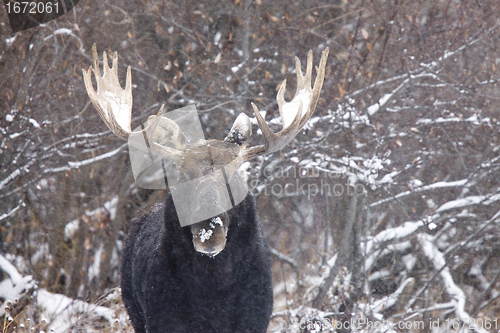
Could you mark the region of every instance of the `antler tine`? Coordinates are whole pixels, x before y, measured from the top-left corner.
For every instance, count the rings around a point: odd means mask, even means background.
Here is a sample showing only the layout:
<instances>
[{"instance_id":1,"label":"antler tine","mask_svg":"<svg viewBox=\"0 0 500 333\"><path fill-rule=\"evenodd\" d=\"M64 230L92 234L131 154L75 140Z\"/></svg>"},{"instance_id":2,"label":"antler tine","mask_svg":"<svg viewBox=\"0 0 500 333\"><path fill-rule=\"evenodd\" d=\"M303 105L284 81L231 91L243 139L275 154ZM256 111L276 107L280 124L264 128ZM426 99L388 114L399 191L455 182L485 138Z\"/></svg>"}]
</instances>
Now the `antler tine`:
<instances>
[{"instance_id":1,"label":"antler tine","mask_svg":"<svg viewBox=\"0 0 500 333\"><path fill-rule=\"evenodd\" d=\"M285 103L286 103L284 99L284 95L286 91L286 78L282 83L278 91L276 99L279 109L280 115L282 115L282 108ZM283 117L282 118L283 120Z\"/></svg>"},{"instance_id":2,"label":"antler tine","mask_svg":"<svg viewBox=\"0 0 500 333\"><path fill-rule=\"evenodd\" d=\"M297 84L296 95L299 94L299 90L306 89L311 90L311 86L312 68L313 54L311 49L308 53L307 61L306 74L307 75L302 74L301 66L301 62L299 58L295 57L296 72L297 80Z\"/></svg>"},{"instance_id":3,"label":"antler tine","mask_svg":"<svg viewBox=\"0 0 500 333\"><path fill-rule=\"evenodd\" d=\"M99 65L96 44L94 43L92 47L92 53L93 65L87 70L82 70L85 86L92 103L98 112L101 118L115 135L123 140L127 140L130 135L142 133L148 129L137 132L131 132L131 114L133 101L132 94L132 87L131 70L130 65L127 69L125 89L122 89L118 79L118 54L114 51L112 62L112 67L110 68L108 62L107 53L103 51L103 70L102 77ZM92 82L92 73L94 74L97 84L97 92L94 88ZM157 116L161 115L163 108L161 108L157 114Z\"/></svg>"},{"instance_id":4,"label":"antler tine","mask_svg":"<svg viewBox=\"0 0 500 333\"><path fill-rule=\"evenodd\" d=\"M102 77L99 64L96 44L94 43L92 47L92 60L93 65L87 70L82 70L85 85L87 92L92 103L98 112L101 118L115 135L121 139L126 140L131 144L139 149L143 149L144 133L145 133L150 142L150 147L157 153L169 159L176 161L181 160L182 152L172 147L164 146L153 141L155 131L160 120L165 105L162 105L158 112L143 130L139 131L131 131L131 116L133 100L132 95L132 87L131 70L130 66L127 68L125 89L122 89L118 78L118 56L117 52L113 52L112 67L110 68L108 62L107 53L103 51L103 70ZM94 74L97 84L97 92L94 88L92 82L92 73ZM167 119L166 121L174 124L173 126L178 126Z\"/></svg>"},{"instance_id":5,"label":"antler tine","mask_svg":"<svg viewBox=\"0 0 500 333\"><path fill-rule=\"evenodd\" d=\"M277 94L277 102L283 125L283 129L277 133L273 133L261 115L256 105L252 103L253 110L255 114L258 124L264 136L265 145L255 146L250 148L246 148L243 154L245 160L249 160L261 155L274 152L283 148L290 143L311 117L316 107L322 87L324 79L329 48L327 47L322 53L319 67L316 67L317 75L312 89L311 84L313 57L312 51L308 52L306 74L302 75L300 60L295 57L297 78L297 89L294 98L289 102L285 102L284 97L286 86L286 79L281 85Z\"/></svg>"},{"instance_id":6,"label":"antler tine","mask_svg":"<svg viewBox=\"0 0 500 333\"><path fill-rule=\"evenodd\" d=\"M319 67L315 65L317 75L315 80L314 85L311 91L311 101L309 107L306 112L302 117L300 122L300 126L299 131L301 127L302 128L312 115L318 102L321 91L323 85L326 67L326 61L328 56L329 48L326 48L323 52ZM309 73L308 87L310 87L311 80L312 62L312 53L310 53L311 57L308 61L307 69Z\"/></svg>"}]
</instances>

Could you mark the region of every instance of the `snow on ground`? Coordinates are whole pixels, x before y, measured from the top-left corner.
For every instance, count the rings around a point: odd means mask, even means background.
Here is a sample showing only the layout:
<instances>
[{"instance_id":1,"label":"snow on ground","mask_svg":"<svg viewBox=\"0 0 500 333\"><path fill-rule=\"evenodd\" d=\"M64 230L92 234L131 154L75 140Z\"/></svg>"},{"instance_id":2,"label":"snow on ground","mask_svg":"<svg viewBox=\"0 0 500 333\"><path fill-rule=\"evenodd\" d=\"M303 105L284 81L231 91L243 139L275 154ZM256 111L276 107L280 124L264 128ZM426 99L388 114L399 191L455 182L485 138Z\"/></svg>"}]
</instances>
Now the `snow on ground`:
<instances>
[{"instance_id":1,"label":"snow on ground","mask_svg":"<svg viewBox=\"0 0 500 333\"><path fill-rule=\"evenodd\" d=\"M0 255L0 269L10 277L0 282L0 298L5 299L5 301L0 309L0 316L4 315L6 306L8 301L13 301L20 298L25 295L29 295L32 290L32 302L40 312L43 321L48 323L51 332L55 332L60 333L69 331L72 326L77 323L80 318L84 314L93 318L102 318L108 321L110 325L121 323L125 323L127 319L124 311L119 312L111 308L73 299L61 294L52 293L42 288L38 288L35 280L30 276L22 276L13 264L2 255ZM86 330L87 333L94 332L91 328Z\"/></svg>"}]
</instances>

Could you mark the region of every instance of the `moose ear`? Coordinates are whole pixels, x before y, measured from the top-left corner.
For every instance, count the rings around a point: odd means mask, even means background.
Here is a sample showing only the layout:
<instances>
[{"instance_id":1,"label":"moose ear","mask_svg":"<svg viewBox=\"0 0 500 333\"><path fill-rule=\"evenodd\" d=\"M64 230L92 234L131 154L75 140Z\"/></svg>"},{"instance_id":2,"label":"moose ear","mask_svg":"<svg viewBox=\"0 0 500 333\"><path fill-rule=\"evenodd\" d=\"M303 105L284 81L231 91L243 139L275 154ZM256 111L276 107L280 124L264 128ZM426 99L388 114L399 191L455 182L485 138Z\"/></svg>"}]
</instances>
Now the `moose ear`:
<instances>
[{"instance_id":1,"label":"moose ear","mask_svg":"<svg viewBox=\"0 0 500 333\"><path fill-rule=\"evenodd\" d=\"M186 139L184 134L179 126L172 120L166 117L162 116L150 116L148 119L148 127L155 126L152 134L150 139L160 145L173 148L180 150L185 149L186 143ZM156 119L156 127L154 123Z\"/></svg>"},{"instance_id":2,"label":"moose ear","mask_svg":"<svg viewBox=\"0 0 500 333\"><path fill-rule=\"evenodd\" d=\"M252 126L249 118L245 113L240 113L236 119L230 131L224 140L226 142L235 143L241 146L244 145L252 133Z\"/></svg>"}]
</instances>

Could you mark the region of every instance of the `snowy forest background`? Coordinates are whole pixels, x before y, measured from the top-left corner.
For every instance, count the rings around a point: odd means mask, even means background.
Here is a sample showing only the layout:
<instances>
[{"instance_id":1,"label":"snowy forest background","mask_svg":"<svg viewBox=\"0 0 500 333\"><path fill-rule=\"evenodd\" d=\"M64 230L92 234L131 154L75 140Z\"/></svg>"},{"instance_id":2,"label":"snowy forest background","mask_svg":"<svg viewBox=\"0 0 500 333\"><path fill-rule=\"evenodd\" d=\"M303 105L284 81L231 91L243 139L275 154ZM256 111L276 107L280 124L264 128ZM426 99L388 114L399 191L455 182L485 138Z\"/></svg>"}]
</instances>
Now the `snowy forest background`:
<instances>
[{"instance_id":1,"label":"snowy forest background","mask_svg":"<svg viewBox=\"0 0 500 333\"><path fill-rule=\"evenodd\" d=\"M91 46L95 41L99 51L118 51L120 58L119 74L124 86L126 66L132 66L134 104L132 128L154 114L164 102L168 111L194 103L199 110L206 137L222 139L240 111L252 116L250 102L256 103L270 121L279 116L275 98L278 85L287 78L289 101L295 90L294 56L301 58L304 70L307 51L313 49L316 65L323 48L331 47L322 94L313 118L293 142L282 151L252 162L248 167L248 178L273 256L274 312L268 332L459 332L498 332L500 328L500 121L499 117L500 5L497 0L314 0L308 1L224 0L212 1L175 0L81 1L70 13L43 26L12 34L5 10L0 10L0 299L0 324L5 332L19 331L132 332L119 296L119 269L122 246L130 221L141 209L163 200L164 192L139 189L134 183L127 146L105 127L91 104L83 85L82 70L91 66ZM262 136L254 133L251 144L263 143ZM346 322L366 323L346 327Z\"/></svg>"}]
</instances>

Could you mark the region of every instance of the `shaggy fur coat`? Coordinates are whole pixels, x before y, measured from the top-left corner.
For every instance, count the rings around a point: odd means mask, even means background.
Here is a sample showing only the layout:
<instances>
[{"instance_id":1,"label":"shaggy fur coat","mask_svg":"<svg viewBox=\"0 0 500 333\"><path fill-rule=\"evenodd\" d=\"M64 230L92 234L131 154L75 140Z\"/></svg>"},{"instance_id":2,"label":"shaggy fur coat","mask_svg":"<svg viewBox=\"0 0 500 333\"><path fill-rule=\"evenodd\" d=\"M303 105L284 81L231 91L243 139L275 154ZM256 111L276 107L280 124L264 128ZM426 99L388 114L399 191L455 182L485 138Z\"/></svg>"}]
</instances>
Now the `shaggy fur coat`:
<instances>
[{"instance_id":1,"label":"shaggy fur coat","mask_svg":"<svg viewBox=\"0 0 500 333\"><path fill-rule=\"evenodd\" d=\"M230 218L225 249L213 258L200 254L194 250L190 227L180 227L170 193L164 204L158 204L150 208L148 212L134 218L124 248L122 267L122 297L136 333L262 333L266 332L272 310L273 299L269 251L256 212L254 197L249 194L244 201L228 212Z\"/></svg>"}]
</instances>

